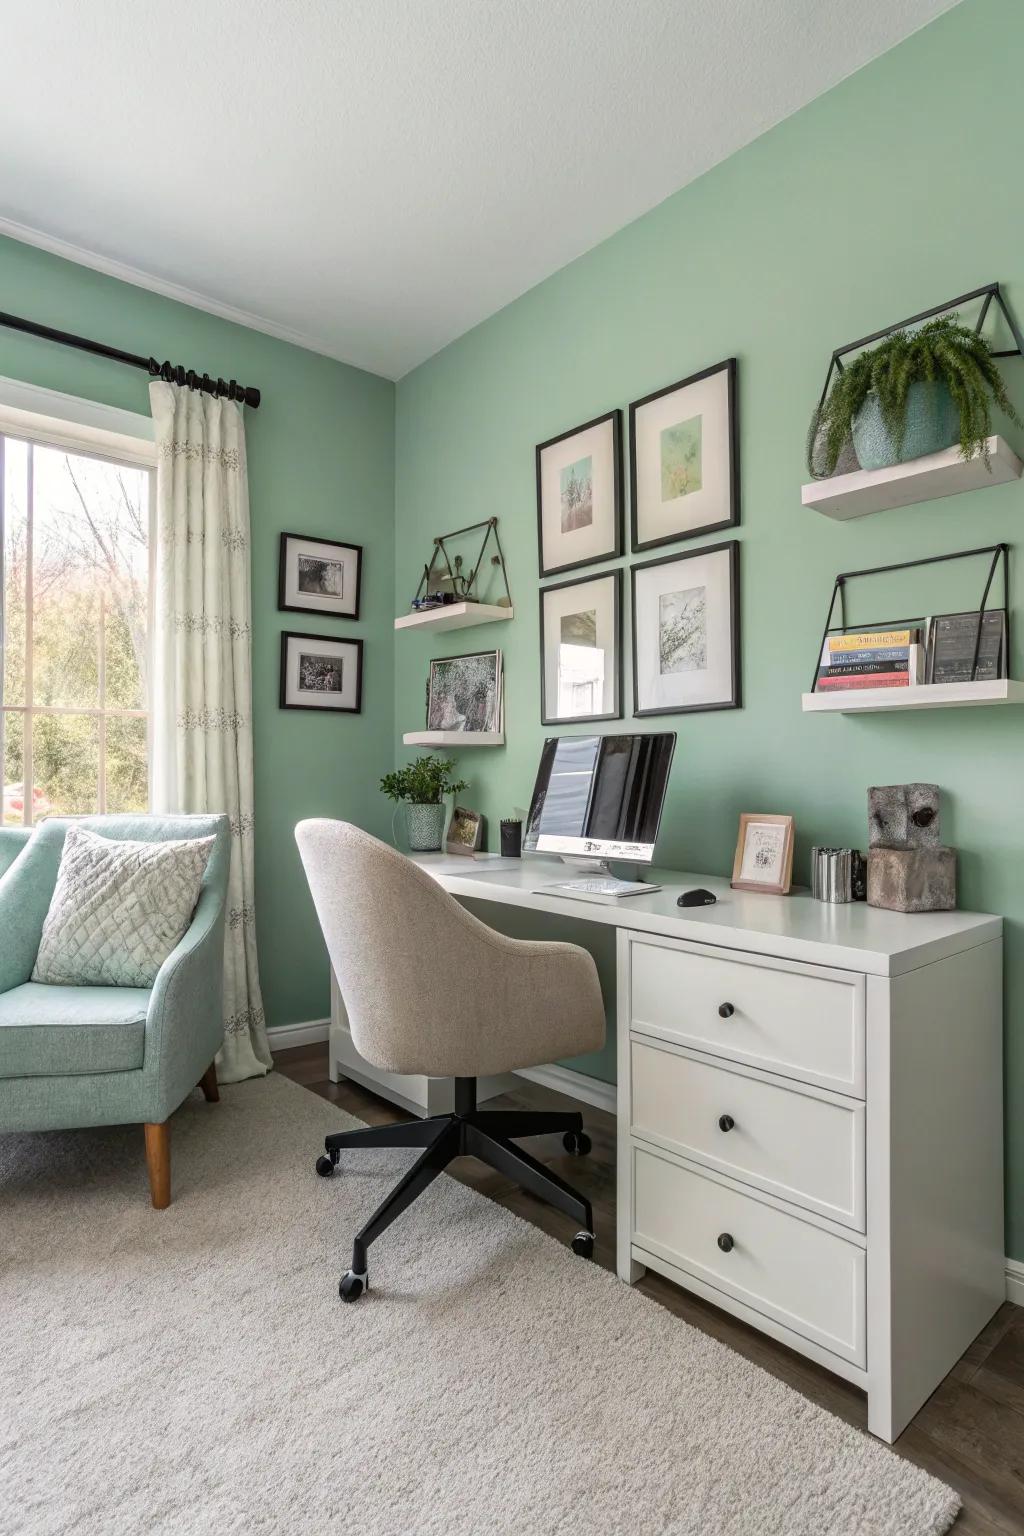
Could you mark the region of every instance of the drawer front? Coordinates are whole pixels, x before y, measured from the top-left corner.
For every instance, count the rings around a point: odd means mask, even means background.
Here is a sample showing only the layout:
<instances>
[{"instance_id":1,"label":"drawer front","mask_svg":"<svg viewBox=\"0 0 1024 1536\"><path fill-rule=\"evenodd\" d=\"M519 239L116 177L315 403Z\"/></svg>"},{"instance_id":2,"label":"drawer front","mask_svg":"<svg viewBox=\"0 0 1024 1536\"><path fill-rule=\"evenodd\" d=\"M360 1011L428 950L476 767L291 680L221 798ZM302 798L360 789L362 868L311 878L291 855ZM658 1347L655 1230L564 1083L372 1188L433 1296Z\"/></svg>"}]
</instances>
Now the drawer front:
<instances>
[{"instance_id":1,"label":"drawer front","mask_svg":"<svg viewBox=\"0 0 1024 1536\"><path fill-rule=\"evenodd\" d=\"M858 974L820 968L798 967L707 947L655 944L636 939L630 945L630 1025L698 1049L860 1097L864 1095L864 978Z\"/></svg>"},{"instance_id":2,"label":"drawer front","mask_svg":"<svg viewBox=\"0 0 1024 1536\"><path fill-rule=\"evenodd\" d=\"M864 1230L864 1107L855 1101L824 1098L810 1090L789 1086L635 1038L631 1043L631 1130L719 1171L859 1230Z\"/></svg>"},{"instance_id":3,"label":"drawer front","mask_svg":"<svg viewBox=\"0 0 1024 1536\"><path fill-rule=\"evenodd\" d=\"M800 1217L783 1212L755 1197L633 1144L633 1243L857 1366L866 1365L865 1253L862 1249ZM721 1237L728 1251L718 1245Z\"/></svg>"}]
</instances>

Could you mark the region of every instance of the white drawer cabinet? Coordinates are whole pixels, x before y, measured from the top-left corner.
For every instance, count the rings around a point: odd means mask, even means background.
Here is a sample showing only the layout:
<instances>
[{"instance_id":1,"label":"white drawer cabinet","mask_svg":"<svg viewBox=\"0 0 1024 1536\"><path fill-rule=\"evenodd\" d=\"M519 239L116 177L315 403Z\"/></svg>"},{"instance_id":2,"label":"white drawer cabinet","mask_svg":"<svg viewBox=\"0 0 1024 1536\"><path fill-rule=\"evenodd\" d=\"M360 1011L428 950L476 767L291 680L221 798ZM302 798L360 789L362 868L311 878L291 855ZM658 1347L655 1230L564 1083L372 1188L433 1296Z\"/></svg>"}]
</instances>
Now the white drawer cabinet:
<instances>
[{"instance_id":1,"label":"white drawer cabinet","mask_svg":"<svg viewBox=\"0 0 1024 1536\"><path fill-rule=\"evenodd\" d=\"M756 949L705 944L619 927L618 936L619 1274L632 1283L651 1267L866 1389L869 1429L886 1440L894 1439L993 1314L1002 1296L1001 939L990 936L934 958L909 951L869 959L875 970L836 968L823 941L822 963L771 952L771 939L759 932ZM893 931L912 932L913 919L894 915Z\"/></svg>"}]
</instances>

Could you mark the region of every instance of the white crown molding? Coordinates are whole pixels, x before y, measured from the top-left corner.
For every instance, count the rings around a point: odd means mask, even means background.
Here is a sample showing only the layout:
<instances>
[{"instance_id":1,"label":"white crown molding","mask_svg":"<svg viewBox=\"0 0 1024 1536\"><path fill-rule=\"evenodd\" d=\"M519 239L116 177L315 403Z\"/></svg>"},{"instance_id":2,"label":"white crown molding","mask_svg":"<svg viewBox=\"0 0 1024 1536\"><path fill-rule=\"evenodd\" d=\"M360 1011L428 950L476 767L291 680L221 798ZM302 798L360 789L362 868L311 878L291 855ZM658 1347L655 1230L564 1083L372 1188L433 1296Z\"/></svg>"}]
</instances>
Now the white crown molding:
<instances>
[{"instance_id":1,"label":"white crown molding","mask_svg":"<svg viewBox=\"0 0 1024 1536\"><path fill-rule=\"evenodd\" d=\"M313 337L250 312L211 298L168 280L156 277L132 266L87 250L72 243L4 217L0 215L0 235L34 247L71 262L246 328L257 331L289 344L344 363L349 361Z\"/></svg>"}]
</instances>

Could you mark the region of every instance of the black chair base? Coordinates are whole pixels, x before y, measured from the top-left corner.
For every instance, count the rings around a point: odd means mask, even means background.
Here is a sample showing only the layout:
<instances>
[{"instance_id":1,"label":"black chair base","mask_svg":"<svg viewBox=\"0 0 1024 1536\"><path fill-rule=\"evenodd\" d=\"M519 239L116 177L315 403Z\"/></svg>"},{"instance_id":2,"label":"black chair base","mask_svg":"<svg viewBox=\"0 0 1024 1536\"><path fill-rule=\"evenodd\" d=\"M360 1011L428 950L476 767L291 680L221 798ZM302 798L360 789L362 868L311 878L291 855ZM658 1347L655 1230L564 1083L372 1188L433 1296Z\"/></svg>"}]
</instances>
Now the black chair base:
<instances>
[{"instance_id":1,"label":"black chair base","mask_svg":"<svg viewBox=\"0 0 1024 1536\"><path fill-rule=\"evenodd\" d=\"M367 1249L457 1156L472 1155L575 1220L582 1228L571 1241L575 1252L591 1258L594 1244L592 1208L588 1200L510 1139L562 1132L566 1150L580 1156L591 1149L579 1113L535 1111L480 1111L476 1105L476 1079L458 1077L455 1081L455 1112L449 1115L328 1135L325 1139L325 1154L317 1160L316 1170L322 1177L332 1175L343 1150L362 1147L422 1149L421 1155L354 1238L351 1268L338 1283L342 1300L355 1301L368 1288Z\"/></svg>"}]
</instances>

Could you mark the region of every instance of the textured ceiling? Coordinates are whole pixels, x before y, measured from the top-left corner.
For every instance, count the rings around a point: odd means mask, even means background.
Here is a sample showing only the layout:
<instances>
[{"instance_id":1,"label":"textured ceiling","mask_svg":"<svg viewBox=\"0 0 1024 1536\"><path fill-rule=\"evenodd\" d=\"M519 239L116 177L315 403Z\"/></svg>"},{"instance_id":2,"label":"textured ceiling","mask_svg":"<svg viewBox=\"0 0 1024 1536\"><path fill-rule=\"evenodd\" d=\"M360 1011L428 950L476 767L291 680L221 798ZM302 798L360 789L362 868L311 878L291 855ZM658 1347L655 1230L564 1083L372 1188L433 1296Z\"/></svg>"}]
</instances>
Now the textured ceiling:
<instances>
[{"instance_id":1,"label":"textured ceiling","mask_svg":"<svg viewBox=\"0 0 1024 1536\"><path fill-rule=\"evenodd\" d=\"M66 242L156 288L178 285L194 301L394 378L940 13L951 0L183 0L160 7L146 0L41 0L17 4L3 6L0 105L0 231Z\"/></svg>"}]
</instances>

